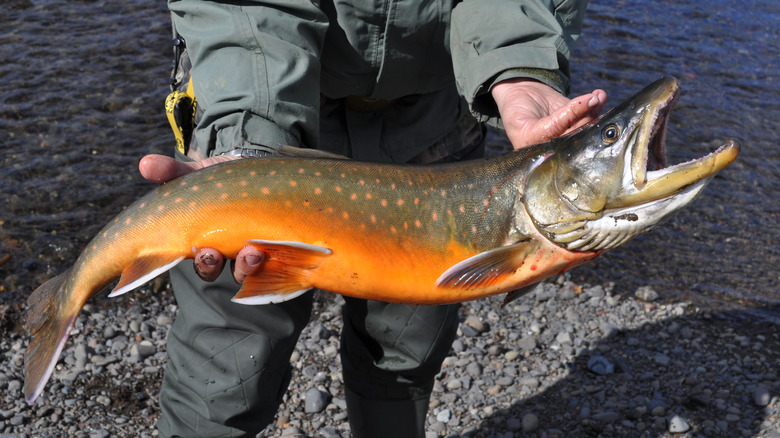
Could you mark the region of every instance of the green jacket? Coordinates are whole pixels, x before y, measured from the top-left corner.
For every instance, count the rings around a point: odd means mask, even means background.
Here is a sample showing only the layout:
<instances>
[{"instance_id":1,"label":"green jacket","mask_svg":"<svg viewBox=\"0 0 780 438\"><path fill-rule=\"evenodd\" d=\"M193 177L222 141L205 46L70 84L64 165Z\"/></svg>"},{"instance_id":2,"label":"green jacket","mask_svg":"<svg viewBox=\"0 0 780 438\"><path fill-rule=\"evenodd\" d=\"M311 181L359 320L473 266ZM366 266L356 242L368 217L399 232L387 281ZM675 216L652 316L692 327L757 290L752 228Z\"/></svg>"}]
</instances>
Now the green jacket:
<instances>
[{"instance_id":1,"label":"green jacket","mask_svg":"<svg viewBox=\"0 0 780 438\"><path fill-rule=\"evenodd\" d=\"M204 113L195 133L197 143L208 147L202 155L215 155L240 147L272 149L284 144L324 148L370 160L406 161L449 132L470 112L481 121L496 121L498 113L489 91L495 82L514 77L528 77L540 80L567 94L569 87L569 57L580 32L587 1L563 0L406 1L378 0L369 3L353 0L234 2L219 3L190 0L169 0L176 31L185 38L191 60L195 94ZM391 105L380 114L356 112L337 104L349 95L372 99L393 99ZM350 150L340 150L331 136L339 131L348 131L353 143Z\"/></svg>"}]
</instances>

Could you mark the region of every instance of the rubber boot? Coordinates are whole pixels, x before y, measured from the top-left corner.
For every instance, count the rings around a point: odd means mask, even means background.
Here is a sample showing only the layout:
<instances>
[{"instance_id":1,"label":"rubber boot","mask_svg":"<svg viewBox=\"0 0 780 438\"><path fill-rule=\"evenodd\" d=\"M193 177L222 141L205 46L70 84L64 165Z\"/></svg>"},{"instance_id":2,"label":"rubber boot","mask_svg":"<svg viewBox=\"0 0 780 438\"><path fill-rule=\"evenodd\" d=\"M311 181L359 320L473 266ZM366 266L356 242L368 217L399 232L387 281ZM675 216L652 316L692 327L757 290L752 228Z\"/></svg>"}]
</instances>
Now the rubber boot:
<instances>
[{"instance_id":1,"label":"rubber boot","mask_svg":"<svg viewBox=\"0 0 780 438\"><path fill-rule=\"evenodd\" d=\"M424 397L411 400L383 400L367 399L348 389L345 389L349 423L352 438L424 438L425 434L424 426L428 409L430 394Z\"/></svg>"}]
</instances>

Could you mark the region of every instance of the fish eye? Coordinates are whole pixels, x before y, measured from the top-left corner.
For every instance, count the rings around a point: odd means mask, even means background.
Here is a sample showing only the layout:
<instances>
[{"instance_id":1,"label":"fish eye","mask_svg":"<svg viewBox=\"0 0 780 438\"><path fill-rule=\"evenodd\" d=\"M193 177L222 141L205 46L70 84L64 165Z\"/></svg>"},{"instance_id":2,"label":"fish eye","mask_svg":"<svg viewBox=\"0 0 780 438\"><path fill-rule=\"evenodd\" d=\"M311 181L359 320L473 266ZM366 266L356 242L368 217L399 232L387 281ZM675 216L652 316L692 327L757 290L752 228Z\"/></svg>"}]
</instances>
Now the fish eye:
<instances>
[{"instance_id":1,"label":"fish eye","mask_svg":"<svg viewBox=\"0 0 780 438\"><path fill-rule=\"evenodd\" d=\"M602 131L602 140L606 143L611 143L615 142L618 138L620 134L620 128L615 124L608 124Z\"/></svg>"}]
</instances>

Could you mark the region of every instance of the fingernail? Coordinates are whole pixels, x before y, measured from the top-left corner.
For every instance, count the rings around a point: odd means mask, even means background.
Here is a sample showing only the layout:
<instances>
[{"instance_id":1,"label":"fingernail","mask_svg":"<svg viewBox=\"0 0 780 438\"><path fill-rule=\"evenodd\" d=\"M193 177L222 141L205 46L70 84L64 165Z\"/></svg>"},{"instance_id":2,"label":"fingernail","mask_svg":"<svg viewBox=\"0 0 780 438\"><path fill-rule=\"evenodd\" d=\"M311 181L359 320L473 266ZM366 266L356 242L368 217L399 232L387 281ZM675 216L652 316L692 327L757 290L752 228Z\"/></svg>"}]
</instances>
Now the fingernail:
<instances>
[{"instance_id":1,"label":"fingernail","mask_svg":"<svg viewBox=\"0 0 780 438\"><path fill-rule=\"evenodd\" d=\"M214 266L217 264L217 260L214 258L212 254L207 254L200 255L200 262L206 265L210 266Z\"/></svg>"},{"instance_id":2,"label":"fingernail","mask_svg":"<svg viewBox=\"0 0 780 438\"><path fill-rule=\"evenodd\" d=\"M255 255L249 255L245 257L245 261L248 265L253 266L258 265L262 261L262 257Z\"/></svg>"},{"instance_id":3,"label":"fingernail","mask_svg":"<svg viewBox=\"0 0 780 438\"><path fill-rule=\"evenodd\" d=\"M588 102L588 106L591 108L595 107L599 104L599 100L597 96L594 95Z\"/></svg>"}]
</instances>

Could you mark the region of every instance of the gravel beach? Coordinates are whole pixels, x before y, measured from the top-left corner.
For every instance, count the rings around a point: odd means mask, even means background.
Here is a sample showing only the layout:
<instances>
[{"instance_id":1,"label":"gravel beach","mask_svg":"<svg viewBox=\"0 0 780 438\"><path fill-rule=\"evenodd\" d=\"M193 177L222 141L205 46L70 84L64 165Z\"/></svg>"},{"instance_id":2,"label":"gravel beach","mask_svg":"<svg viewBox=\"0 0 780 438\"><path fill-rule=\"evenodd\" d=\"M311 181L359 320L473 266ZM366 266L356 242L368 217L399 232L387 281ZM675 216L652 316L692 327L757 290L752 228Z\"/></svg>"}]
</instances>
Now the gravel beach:
<instances>
[{"instance_id":1,"label":"gravel beach","mask_svg":"<svg viewBox=\"0 0 780 438\"><path fill-rule=\"evenodd\" d=\"M780 437L780 334L777 323L744 316L741 310L702 310L690 303L660 303L650 287L620 294L612 284L592 286L574 284L566 274L548 282L502 309L502 296L463 304L459 335L438 376L427 422L428 437L699 437ZM157 395L166 360L165 337L177 310L167 279L160 278L144 288L116 299L97 298L84 308L55 371L42 396L30 407L22 396L24 355L27 338L23 331L24 304L0 306L0 343L1 437L156 437ZM319 292L312 318L292 356L293 380L273 423L259 437L350 437L338 356L342 297Z\"/></svg>"}]
</instances>

